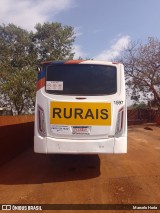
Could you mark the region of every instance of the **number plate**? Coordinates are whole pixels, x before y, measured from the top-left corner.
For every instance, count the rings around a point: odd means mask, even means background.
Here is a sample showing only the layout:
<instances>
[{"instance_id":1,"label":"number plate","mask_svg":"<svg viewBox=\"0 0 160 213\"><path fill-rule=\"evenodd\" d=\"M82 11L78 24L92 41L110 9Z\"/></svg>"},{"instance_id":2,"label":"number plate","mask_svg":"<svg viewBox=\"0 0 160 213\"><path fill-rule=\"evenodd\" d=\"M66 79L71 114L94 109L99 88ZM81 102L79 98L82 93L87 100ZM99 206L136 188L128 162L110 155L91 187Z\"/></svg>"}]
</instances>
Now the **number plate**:
<instances>
[{"instance_id":1,"label":"number plate","mask_svg":"<svg viewBox=\"0 0 160 213\"><path fill-rule=\"evenodd\" d=\"M80 134L78 135L89 135L90 133L90 127L82 126L73 126L72 129L72 134L76 135Z\"/></svg>"}]
</instances>

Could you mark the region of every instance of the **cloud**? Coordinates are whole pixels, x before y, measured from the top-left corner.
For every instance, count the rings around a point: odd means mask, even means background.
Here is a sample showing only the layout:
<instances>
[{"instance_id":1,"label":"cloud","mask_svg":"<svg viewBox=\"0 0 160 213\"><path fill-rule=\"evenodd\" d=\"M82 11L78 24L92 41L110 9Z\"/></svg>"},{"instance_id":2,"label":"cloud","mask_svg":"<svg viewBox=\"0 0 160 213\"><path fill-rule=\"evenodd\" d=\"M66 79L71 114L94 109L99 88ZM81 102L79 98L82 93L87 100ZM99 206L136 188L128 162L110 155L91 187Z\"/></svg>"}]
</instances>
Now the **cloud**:
<instances>
[{"instance_id":1,"label":"cloud","mask_svg":"<svg viewBox=\"0 0 160 213\"><path fill-rule=\"evenodd\" d=\"M74 44L73 49L74 54L75 52L74 59L78 59L79 57L84 58L88 57L87 56L87 53L83 52L82 47L79 45L75 45Z\"/></svg>"},{"instance_id":2,"label":"cloud","mask_svg":"<svg viewBox=\"0 0 160 213\"><path fill-rule=\"evenodd\" d=\"M36 23L42 23L49 20L50 16L52 18L59 13L64 10L66 10L75 6L75 1L73 0L13 0L1 0L0 3L0 22L3 23L7 24L9 23L13 23L24 28L29 30L33 30Z\"/></svg>"},{"instance_id":3,"label":"cloud","mask_svg":"<svg viewBox=\"0 0 160 213\"><path fill-rule=\"evenodd\" d=\"M113 44L111 45L110 49L105 50L104 49L101 53L94 57L97 60L104 60L108 61L112 60L120 55L123 50L127 47L130 41L130 37L128 36L122 36L117 39L112 41Z\"/></svg>"},{"instance_id":4,"label":"cloud","mask_svg":"<svg viewBox=\"0 0 160 213\"><path fill-rule=\"evenodd\" d=\"M111 47L109 49L105 50L104 50L100 53L94 57L91 57L95 60L102 60L109 61L114 60L114 58L118 57L121 53L128 45L130 41L130 37L128 36L117 35L118 38L111 41ZM90 57L89 56L89 54L83 51L81 45L74 45L73 50L75 53L74 59L78 59L79 57L84 58Z\"/></svg>"}]
</instances>

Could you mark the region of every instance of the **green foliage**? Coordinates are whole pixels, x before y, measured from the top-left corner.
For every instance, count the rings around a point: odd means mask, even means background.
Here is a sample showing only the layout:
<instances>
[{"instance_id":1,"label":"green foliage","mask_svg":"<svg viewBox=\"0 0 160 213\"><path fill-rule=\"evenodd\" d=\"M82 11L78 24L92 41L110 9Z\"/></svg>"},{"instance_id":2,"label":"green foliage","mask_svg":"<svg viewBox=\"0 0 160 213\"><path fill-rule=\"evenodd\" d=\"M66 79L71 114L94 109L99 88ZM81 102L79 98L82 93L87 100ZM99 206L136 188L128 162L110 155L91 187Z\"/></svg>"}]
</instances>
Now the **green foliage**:
<instances>
[{"instance_id":1,"label":"green foliage","mask_svg":"<svg viewBox=\"0 0 160 213\"><path fill-rule=\"evenodd\" d=\"M32 45L31 41L30 34L29 32L14 25L15 24L10 24L7 26L4 25L0 26L0 46L1 50L0 55L0 59L1 63L7 64L10 71L10 68L15 67L22 68L25 66L26 66L31 62L31 64L34 63L30 61L30 54L32 49ZM36 53L35 56L33 57L36 57Z\"/></svg>"},{"instance_id":2,"label":"green foliage","mask_svg":"<svg viewBox=\"0 0 160 213\"><path fill-rule=\"evenodd\" d=\"M128 109L145 109L149 107L143 102L139 102L141 103L135 103L128 107Z\"/></svg>"},{"instance_id":3,"label":"green foliage","mask_svg":"<svg viewBox=\"0 0 160 213\"><path fill-rule=\"evenodd\" d=\"M35 26L36 32L33 36L33 42L37 52L38 52L38 56L40 61L56 60L73 59L74 54L72 52L72 45L74 41L75 37L74 34L74 30L72 27L68 26L62 26L61 23L49 23L47 22L42 25L38 24Z\"/></svg>"},{"instance_id":4,"label":"green foliage","mask_svg":"<svg viewBox=\"0 0 160 213\"><path fill-rule=\"evenodd\" d=\"M2 84L1 85L1 93L3 94L3 98L1 99L0 104L3 106L7 106L9 105L16 114L32 113L34 109L35 99L35 91L36 73L33 71L32 67L23 67L20 71L18 68L14 68L14 71L7 76L7 80Z\"/></svg>"},{"instance_id":5,"label":"green foliage","mask_svg":"<svg viewBox=\"0 0 160 213\"><path fill-rule=\"evenodd\" d=\"M35 97L35 93L36 75L34 67L42 60L57 60L72 59L74 55L72 52L72 46L75 38L73 28L69 26L63 26L59 23L44 23L43 25L37 24L35 28L37 30L34 32L29 32L13 24L5 25L0 25L0 91L0 107L8 107L12 109L15 114L31 113L34 109Z\"/></svg>"}]
</instances>

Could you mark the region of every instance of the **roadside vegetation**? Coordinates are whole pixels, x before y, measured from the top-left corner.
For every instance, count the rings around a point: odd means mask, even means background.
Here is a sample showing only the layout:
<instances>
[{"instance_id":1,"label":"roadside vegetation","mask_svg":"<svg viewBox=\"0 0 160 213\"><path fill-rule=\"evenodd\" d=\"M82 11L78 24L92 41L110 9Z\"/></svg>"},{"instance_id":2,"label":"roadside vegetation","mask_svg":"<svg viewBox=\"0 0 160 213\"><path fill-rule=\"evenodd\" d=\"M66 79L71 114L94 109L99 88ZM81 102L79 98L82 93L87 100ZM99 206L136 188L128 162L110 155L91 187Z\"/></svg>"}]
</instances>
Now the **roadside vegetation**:
<instances>
[{"instance_id":1,"label":"roadside vegetation","mask_svg":"<svg viewBox=\"0 0 160 213\"><path fill-rule=\"evenodd\" d=\"M60 23L48 23L40 24L38 23L35 27L35 31L28 31L13 24L5 25L0 25L0 108L4 107L12 110L14 115L27 114L31 114L34 112L35 98L36 72L35 71L36 66L42 61L55 60L63 60L74 59L73 45L75 40L75 32L73 27L69 26L64 26ZM156 38L151 37L145 42L135 41L131 41L129 45L122 54L118 61L122 62L125 66L127 90L128 93L135 102L135 104L139 104L143 103L143 106L149 104L152 106L160 107L160 40Z\"/></svg>"},{"instance_id":2,"label":"roadside vegetation","mask_svg":"<svg viewBox=\"0 0 160 213\"><path fill-rule=\"evenodd\" d=\"M59 23L46 23L42 24L37 24L35 27L35 32L29 32L13 24L5 25L0 25L0 91L0 107L11 108L14 114L25 114L34 112L35 96L36 74L35 69L39 62L49 60L54 60L73 59L74 54L72 50L73 43L75 39L74 33L74 29L69 26L64 26Z\"/></svg>"},{"instance_id":3,"label":"roadside vegetation","mask_svg":"<svg viewBox=\"0 0 160 213\"><path fill-rule=\"evenodd\" d=\"M126 79L127 89L128 94L130 95L132 100L134 100L136 104L142 107L146 105L150 107L160 107L160 42L157 38L149 37L147 41L146 42L138 41L131 41L129 45L125 50L119 60L124 64L125 68Z\"/></svg>"}]
</instances>

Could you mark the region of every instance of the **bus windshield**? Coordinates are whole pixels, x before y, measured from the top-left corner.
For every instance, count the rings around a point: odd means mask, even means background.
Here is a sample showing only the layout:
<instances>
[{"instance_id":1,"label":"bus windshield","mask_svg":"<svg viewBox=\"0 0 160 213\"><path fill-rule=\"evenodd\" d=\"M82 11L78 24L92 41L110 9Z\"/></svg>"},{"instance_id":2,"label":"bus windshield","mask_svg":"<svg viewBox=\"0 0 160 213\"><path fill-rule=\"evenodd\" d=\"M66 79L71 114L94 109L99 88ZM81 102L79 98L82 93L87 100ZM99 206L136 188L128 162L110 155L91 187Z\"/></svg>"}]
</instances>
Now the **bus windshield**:
<instances>
[{"instance_id":1,"label":"bus windshield","mask_svg":"<svg viewBox=\"0 0 160 213\"><path fill-rule=\"evenodd\" d=\"M46 73L46 92L51 94L72 95L108 95L115 94L117 91L117 70L115 66L104 65L84 64L62 64L54 65L52 64L47 68Z\"/></svg>"}]
</instances>

